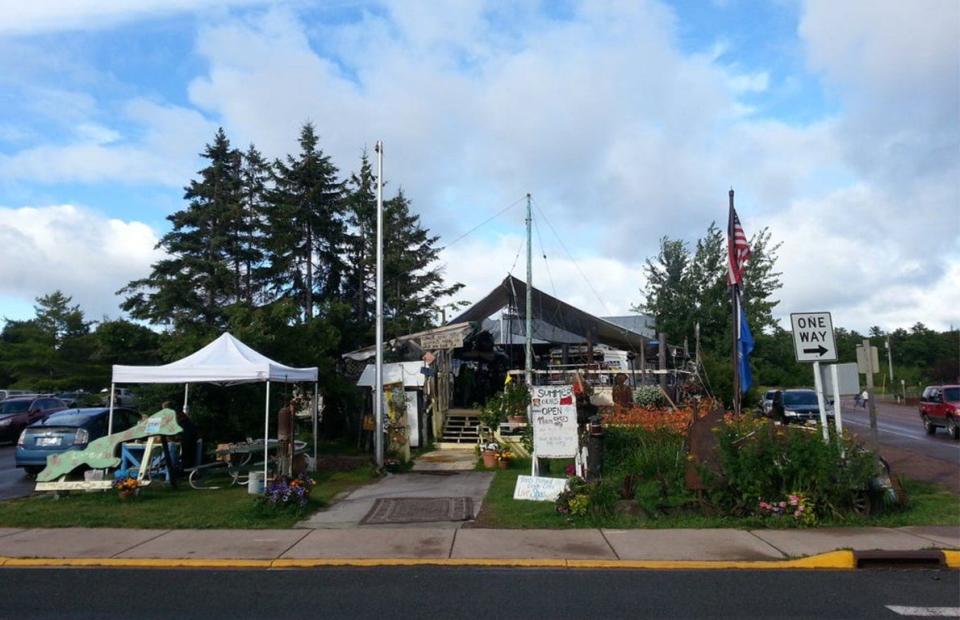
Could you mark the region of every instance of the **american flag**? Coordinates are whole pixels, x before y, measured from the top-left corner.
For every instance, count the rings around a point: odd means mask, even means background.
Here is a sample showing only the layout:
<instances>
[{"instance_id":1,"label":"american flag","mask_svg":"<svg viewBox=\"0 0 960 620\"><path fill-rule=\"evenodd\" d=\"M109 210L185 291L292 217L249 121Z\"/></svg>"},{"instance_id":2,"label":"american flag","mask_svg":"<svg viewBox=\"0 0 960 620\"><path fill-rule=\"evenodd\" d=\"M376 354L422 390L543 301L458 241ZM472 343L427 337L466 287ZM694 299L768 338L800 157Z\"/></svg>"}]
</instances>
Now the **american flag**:
<instances>
[{"instance_id":1,"label":"american flag","mask_svg":"<svg viewBox=\"0 0 960 620\"><path fill-rule=\"evenodd\" d=\"M742 284L745 264L751 255L751 250L739 219L733 206L731 197L727 234L729 263L728 267L728 284L733 286Z\"/></svg>"}]
</instances>

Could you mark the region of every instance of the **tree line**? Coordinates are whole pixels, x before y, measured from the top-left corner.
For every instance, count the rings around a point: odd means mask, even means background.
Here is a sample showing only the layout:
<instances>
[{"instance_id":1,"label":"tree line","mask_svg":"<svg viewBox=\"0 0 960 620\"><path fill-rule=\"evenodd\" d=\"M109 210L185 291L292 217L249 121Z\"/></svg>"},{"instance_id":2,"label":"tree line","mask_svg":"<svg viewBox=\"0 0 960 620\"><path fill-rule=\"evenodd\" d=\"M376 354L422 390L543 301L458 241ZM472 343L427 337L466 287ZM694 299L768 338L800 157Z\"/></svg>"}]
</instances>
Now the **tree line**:
<instances>
[{"instance_id":1,"label":"tree line","mask_svg":"<svg viewBox=\"0 0 960 620\"><path fill-rule=\"evenodd\" d=\"M109 365L165 363L192 352L227 330L261 352L293 366L318 366L327 407L328 431L337 432L355 392L337 373L340 353L372 343L375 308L376 177L366 150L361 153L356 171L344 175L323 150L313 125L306 122L299 131L298 152L269 162L254 144L243 150L234 147L221 127L201 153L205 165L184 188L184 207L168 216L171 228L157 243L164 255L146 276L120 288L121 307L133 320L92 322L60 291L38 298L34 320L7 322L0 336L0 384L46 390L96 388L109 382ZM384 297L385 336L389 338L434 326L442 301L463 286L445 283L439 258L439 238L425 227L401 187L384 198ZM200 387L190 392L198 417L232 408L228 432L239 435L256 428L260 414L249 389ZM181 387L156 388L156 399L174 395Z\"/></svg>"},{"instance_id":2,"label":"tree line","mask_svg":"<svg viewBox=\"0 0 960 620\"><path fill-rule=\"evenodd\" d=\"M707 381L714 393L728 399L732 394L731 350L733 337L730 295L727 283L727 247L724 233L712 222L706 232L692 247L682 240L662 237L657 255L647 259L644 267L647 278L642 301L633 310L647 312L655 317L658 331L664 332L671 343L694 342L696 324L700 326L701 358ZM791 332L782 328L772 314L779 301L775 296L782 286L781 275L776 266L780 245L772 242L770 231L764 227L750 238L752 254L746 266L742 299L755 344L750 360L754 384L743 402L751 403L759 399L759 390L765 387L798 387L813 384L810 365L796 362ZM835 329L839 360L845 362L856 361L856 346L869 337L873 346L879 346L882 371L876 374L875 383L891 392L899 392L901 378L909 386L931 383L957 381L960 374L960 331L935 331L918 322L909 329L899 328L888 333L878 326L871 327L866 335L840 327ZM885 345L889 340L895 385L890 387Z\"/></svg>"}]
</instances>

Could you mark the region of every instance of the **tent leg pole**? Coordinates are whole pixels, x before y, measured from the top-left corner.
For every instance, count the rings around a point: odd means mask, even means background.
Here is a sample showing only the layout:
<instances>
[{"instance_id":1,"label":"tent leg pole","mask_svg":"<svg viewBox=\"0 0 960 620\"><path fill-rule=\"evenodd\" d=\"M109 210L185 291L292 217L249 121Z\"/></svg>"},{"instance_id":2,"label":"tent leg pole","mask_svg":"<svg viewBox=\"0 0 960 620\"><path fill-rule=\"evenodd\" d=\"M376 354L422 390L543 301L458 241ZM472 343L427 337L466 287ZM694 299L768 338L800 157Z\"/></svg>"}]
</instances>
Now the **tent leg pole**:
<instances>
[{"instance_id":1,"label":"tent leg pole","mask_svg":"<svg viewBox=\"0 0 960 620\"><path fill-rule=\"evenodd\" d=\"M189 388L189 383L185 383L184 399L183 408L182 410L184 414L188 414Z\"/></svg>"},{"instance_id":2,"label":"tent leg pole","mask_svg":"<svg viewBox=\"0 0 960 620\"><path fill-rule=\"evenodd\" d=\"M265 422L264 429L265 427L264 442L264 489L266 489L268 470L268 464L269 460L268 458L269 418L270 387L270 383L269 379L266 383L265 414Z\"/></svg>"},{"instance_id":3,"label":"tent leg pole","mask_svg":"<svg viewBox=\"0 0 960 620\"><path fill-rule=\"evenodd\" d=\"M112 381L110 391L109 409L108 424L108 435L112 435L113 423L113 416L115 405L115 396L116 392L115 388L115 384Z\"/></svg>"},{"instance_id":4,"label":"tent leg pole","mask_svg":"<svg viewBox=\"0 0 960 620\"><path fill-rule=\"evenodd\" d=\"M318 389L318 382L315 382L314 391L313 432L313 452L314 472L317 472L318 460L318 420L319 412Z\"/></svg>"}]
</instances>

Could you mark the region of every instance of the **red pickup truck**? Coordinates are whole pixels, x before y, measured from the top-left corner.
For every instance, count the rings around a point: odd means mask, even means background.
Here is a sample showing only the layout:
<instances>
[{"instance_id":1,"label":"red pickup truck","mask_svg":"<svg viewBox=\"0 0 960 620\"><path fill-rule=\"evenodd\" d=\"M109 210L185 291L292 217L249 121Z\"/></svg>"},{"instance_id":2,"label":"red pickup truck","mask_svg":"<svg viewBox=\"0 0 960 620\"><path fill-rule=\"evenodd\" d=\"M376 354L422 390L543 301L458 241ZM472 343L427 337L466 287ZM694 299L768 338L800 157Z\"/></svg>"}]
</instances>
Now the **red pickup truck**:
<instances>
[{"instance_id":1,"label":"red pickup truck","mask_svg":"<svg viewBox=\"0 0 960 620\"><path fill-rule=\"evenodd\" d=\"M960 385L927 386L922 393L919 407L919 411L924 428L928 434L933 435L938 427L944 427L954 439L960 440Z\"/></svg>"}]
</instances>

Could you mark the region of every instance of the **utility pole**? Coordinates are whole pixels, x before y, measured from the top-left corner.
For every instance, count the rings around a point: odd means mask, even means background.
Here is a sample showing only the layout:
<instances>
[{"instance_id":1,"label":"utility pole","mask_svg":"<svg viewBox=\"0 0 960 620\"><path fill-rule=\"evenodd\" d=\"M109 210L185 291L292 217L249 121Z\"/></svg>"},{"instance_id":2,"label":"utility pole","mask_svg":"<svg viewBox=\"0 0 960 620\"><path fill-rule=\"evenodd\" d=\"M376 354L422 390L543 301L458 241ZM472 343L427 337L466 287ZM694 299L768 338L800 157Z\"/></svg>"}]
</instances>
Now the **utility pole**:
<instances>
[{"instance_id":1,"label":"utility pole","mask_svg":"<svg viewBox=\"0 0 960 620\"><path fill-rule=\"evenodd\" d=\"M865 358L867 391L868 397L869 421L874 451L879 447L877 419L876 410L876 401L874 391L874 381L873 374L877 369L873 367L873 359L870 340L865 338L862 343Z\"/></svg>"},{"instance_id":2,"label":"utility pole","mask_svg":"<svg viewBox=\"0 0 960 620\"><path fill-rule=\"evenodd\" d=\"M375 428L374 432L375 448L375 459L377 468L382 469L384 465L383 403L384 399L383 386L383 214L383 201L382 197L383 181L383 141L377 141L375 147L378 162L377 185L376 267L375 346L376 350L375 369L375 388L374 392L375 406Z\"/></svg>"},{"instance_id":3,"label":"utility pole","mask_svg":"<svg viewBox=\"0 0 960 620\"><path fill-rule=\"evenodd\" d=\"M525 379L528 387L532 387L533 379L532 326L532 226L531 193L526 193L526 224L527 248L526 293L525 304L526 308L525 317Z\"/></svg>"},{"instance_id":4,"label":"utility pole","mask_svg":"<svg viewBox=\"0 0 960 620\"><path fill-rule=\"evenodd\" d=\"M892 362L892 355L890 339L888 334L885 341L886 345L889 371L890 387L891 390L894 390L894 376Z\"/></svg>"}]
</instances>

